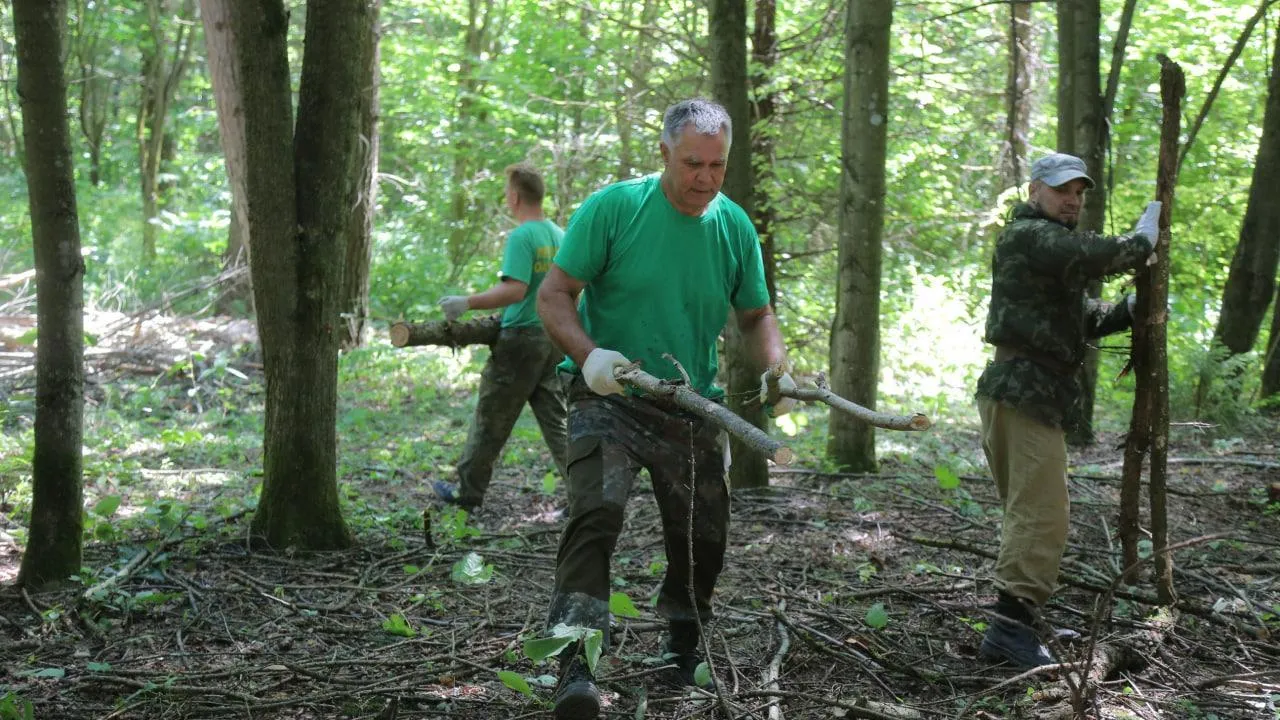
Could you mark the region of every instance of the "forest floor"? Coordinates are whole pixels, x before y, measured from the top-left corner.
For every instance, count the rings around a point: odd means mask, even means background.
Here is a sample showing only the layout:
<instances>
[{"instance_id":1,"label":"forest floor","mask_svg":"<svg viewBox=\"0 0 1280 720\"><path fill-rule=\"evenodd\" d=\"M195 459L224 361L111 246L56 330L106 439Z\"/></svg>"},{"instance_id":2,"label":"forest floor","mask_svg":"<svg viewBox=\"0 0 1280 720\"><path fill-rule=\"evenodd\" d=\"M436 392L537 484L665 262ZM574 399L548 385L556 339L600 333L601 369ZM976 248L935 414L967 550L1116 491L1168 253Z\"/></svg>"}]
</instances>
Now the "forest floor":
<instances>
[{"instance_id":1,"label":"forest floor","mask_svg":"<svg viewBox=\"0 0 1280 720\"><path fill-rule=\"evenodd\" d=\"M351 550L330 553L250 552L245 538L260 478L261 372L239 329L192 349L192 328L138 326L99 337L87 388L85 569L71 589L36 596L17 592L12 583L25 530L17 521L19 459L0 460L0 719L21 718L29 702L34 718L548 718L555 666L528 658L523 643L541 632L566 499L528 416L518 425L484 507L469 517L435 502L428 481L449 475L473 405L471 391L482 356L372 348L343 358L339 425L342 506L358 542ZM661 628L651 604L665 567L659 519L647 480L636 484L614 565L614 587L638 608L637 617L616 617L611 650L598 668L607 718L841 718L1280 718L1280 505L1266 496L1280 475L1276 429L1228 438L1191 425L1174 427L1168 506L1178 600L1170 611L1158 609L1148 566L1133 586L1118 585L1119 546L1114 536L1119 490L1120 438L1104 431L1095 446L1071 453L1072 526L1060 590L1046 610L1049 623L1081 631L1083 641L1055 649L1066 663L1088 658L1111 672L1084 680L1079 712L1063 666L1029 673L978 659L977 649L994 595L989 578L999 533L999 505L980 459L977 429L969 419L941 422L922 439L883 453L879 474L832 474L818 461L823 415L815 410L794 440L803 451L795 467L777 469L767 490L735 493L728 556L709 633L719 698L670 685L658 648ZM30 438L31 375L11 369L0 373L5 451Z\"/></svg>"}]
</instances>

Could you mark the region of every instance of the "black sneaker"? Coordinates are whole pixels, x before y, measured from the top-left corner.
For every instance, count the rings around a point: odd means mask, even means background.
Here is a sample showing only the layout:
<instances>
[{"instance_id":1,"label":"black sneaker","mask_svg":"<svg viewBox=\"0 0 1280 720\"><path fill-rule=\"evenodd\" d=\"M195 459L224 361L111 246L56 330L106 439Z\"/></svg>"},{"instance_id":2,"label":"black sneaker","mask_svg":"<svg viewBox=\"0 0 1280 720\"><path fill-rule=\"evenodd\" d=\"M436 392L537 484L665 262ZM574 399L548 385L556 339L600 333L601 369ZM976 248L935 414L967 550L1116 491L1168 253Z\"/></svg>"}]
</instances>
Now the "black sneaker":
<instances>
[{"instance_id":1,"label":"black sneaker","mask_svg":"<svg viewBox=\"0 0 1280 720\"><path fill-rule=\"evenodd\" d=\"M673 672L675 681L682 686L698 687L709 692L714 692L716 688L714 676L708 673L706 683L698 683L697 678L697 669L704 661L700 645L697 624L692 622L674 621L670 623L669 632L661 647L663 658L676 666Z\"/></svg>"},{"instance_id":2,"label":"black sneaker","mask_svg":"<svg viewBox=\"0 0 1280 720\"><path fill-rule=\"evenodd\" d=\"M996 619L987 627L978 653L985 659L996 661L1004 661L1023 668L1032 668L1056 663L1048 649L1040 640L1036 632L1029 626L1000 619Z\"/></svg>"},{"instance_id":3,"label":"black sneaker","mask_svg":"<svg viewBox=\"0 0 1280 720\"><path fill-rule=\"evenodd\" d=\"M594 678L581 657L576 655L563 664L561 673L554 697L554 717L558 720L596 720L600 706L600 696Z\"/></svg>"},{"instance_id":4,"label":"black sneaker","mask_svg":"<svg viewBox=\"0 0 1280 720\"><path fill-rule=\"evenodd\" d=\"M459 487L453 483L443 480L437 480L432 483L432 487L436 495L446 503L460 507L471 513L480 506L481 502L464 499L459 496Z\"/></svg>"}]
</instances>

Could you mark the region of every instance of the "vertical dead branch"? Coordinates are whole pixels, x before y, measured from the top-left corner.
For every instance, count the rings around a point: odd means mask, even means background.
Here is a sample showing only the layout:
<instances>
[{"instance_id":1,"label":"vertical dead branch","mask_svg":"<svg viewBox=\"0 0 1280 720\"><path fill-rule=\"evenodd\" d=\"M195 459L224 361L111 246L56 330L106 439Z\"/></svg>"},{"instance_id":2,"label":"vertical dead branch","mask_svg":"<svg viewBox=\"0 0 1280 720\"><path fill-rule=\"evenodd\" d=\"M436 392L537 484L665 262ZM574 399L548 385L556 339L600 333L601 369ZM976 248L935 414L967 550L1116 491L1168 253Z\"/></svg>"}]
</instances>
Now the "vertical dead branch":
<instances>
[{"instance_id":1,"label":"vertical dead branch","mask_svg":"<svg viewBox=\"0 0 1280 720\"><path fill-rule=\"evenodd\" d=\"M1150 314L1149 352L1152 393L1150 495L1153 552L1155 556L1157 597L1164 605L1172 605L1176 599L1173 587L1172 571L1173 561L1172 554L1166 551L1168 543L1166 492L1169 412L1167 352L1167 307L1169 272L1170 221L1179 162L1177 157L1182 103L1185 92L1185 78L1180 66L1163 55L1159 57L1161 64L1161 90L1163 110L1157 183L1157 199L1163 203L1159 224L1160 230L1156 248L1158 261L1148 270L1151 293L1147 303Z\"/></svg>"}]
</instances>

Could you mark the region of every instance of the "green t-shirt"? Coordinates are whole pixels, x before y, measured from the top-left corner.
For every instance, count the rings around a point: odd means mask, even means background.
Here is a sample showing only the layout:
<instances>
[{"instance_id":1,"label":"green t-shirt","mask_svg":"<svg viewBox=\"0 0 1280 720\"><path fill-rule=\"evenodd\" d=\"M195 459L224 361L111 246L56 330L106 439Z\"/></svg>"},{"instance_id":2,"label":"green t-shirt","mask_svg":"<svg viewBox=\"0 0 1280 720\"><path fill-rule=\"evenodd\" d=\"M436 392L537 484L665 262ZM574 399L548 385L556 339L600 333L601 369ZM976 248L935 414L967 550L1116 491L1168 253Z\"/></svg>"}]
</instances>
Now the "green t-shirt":
<instances>
[{"instance_id":1,"label":"green t-shirt","mask_svg":"<svg viewBox=\"0 0 1280 720\"><path fill-rule=\"evenodd\" d=\"M523 300L505 307L501 321L502 328L536 326L541 324L536 311L536 301L538 289L554 258L564 232L552 221L544 219L524 222L510 233L505 246L501 272L501 277L514 279L527 284L527 292Z\"/></svg>"},{"instance_id":2,"label":"green t-shirt","mask_svg":"<svg viewBox=\"0 0 1280 720\"><path fill-rule=\"evenodd\" d=\"M758 237L745 211L721 193L716 196L700 218L679 214L662 192L659 174L612 184L589 197L571 219L555 261L567 274L587 284L578 311L587 334L601 347L618 351L656 377L677 380L680 372L664 354L673 355L688 374L694 390L709 398L721 398L724 392L713 384L718 368L717 339L728 318L730 307L745 310L767 306L768 298ZM568 357L561 368L576 372L576 364Z\"/></svg>"}]
</instances>

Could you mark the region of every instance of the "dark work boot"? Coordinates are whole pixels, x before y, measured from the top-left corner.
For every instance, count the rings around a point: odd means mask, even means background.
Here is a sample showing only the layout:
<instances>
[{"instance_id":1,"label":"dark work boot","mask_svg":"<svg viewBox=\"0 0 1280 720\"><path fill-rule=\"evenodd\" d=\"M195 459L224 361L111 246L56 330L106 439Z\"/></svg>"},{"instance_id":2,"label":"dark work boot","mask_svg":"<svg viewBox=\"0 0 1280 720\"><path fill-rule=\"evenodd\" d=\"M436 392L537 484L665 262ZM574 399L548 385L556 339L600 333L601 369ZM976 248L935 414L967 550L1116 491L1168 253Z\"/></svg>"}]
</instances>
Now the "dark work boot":
<instances>
[{"instance_id":1,"label":"dark work boot","mask_svg":"<svg viewBox=\"0 0 1280 720\"><path fill-rule=\"evenodd\" d=\"M562 668L554 699L554 717L558 720L596 720L600 706L600 696L592 674L589 670L585 660L576 651L577 647L570 647L576 652L561 661Z\"/></svg>"},{"instance_id":2,"label":"dark work boot","mask_svg":"<svg viewBox=\"0 0 1280 720\"><path fill-rule=\"evenodd\" d=\"M1029 604L1013 596L1001 592L995 610L995 614L984 635L979 651L980 656L989 660L1008 662L1019 667L1030 668L1052 664L1056 662L1034 628L1035 617Z\"/></svg>"},{"instance_id":3,"label":"dark work boot","mask_svg":"<svg viewBox=\"0 0 1280 720\"><path fill-rule=\"evenodd\" d=\"M662 645L663 658L676 665L674 672L675 680L682 686L694 686L710 692L715 692L715 678L709 675L706 683L699 684L696 677L698 666L704 662L697 622L691 621L670 621L669 632Z\"/></svg>"},{"instance_id":4,"label":"dark work boot","mask_svg":"<svg viewBox=\"0 0 1280 720\"><path fill-rule=\"evenodd\" d=\"M460 488L453 483L443 480L437 480L432 483L432 488L437 496L446 503L465 509L469 512L473 512L480 506L481 501L460 497Z\"/></svg>"}]
</instances>

